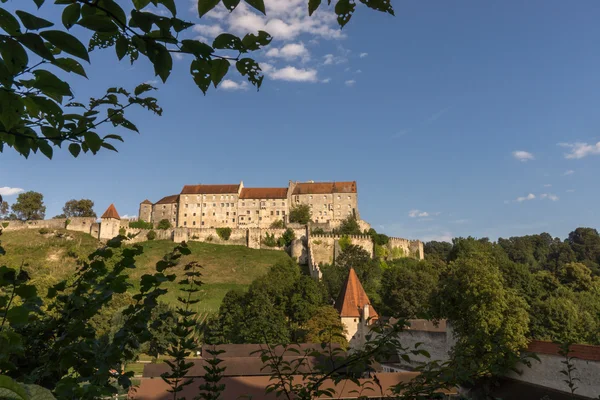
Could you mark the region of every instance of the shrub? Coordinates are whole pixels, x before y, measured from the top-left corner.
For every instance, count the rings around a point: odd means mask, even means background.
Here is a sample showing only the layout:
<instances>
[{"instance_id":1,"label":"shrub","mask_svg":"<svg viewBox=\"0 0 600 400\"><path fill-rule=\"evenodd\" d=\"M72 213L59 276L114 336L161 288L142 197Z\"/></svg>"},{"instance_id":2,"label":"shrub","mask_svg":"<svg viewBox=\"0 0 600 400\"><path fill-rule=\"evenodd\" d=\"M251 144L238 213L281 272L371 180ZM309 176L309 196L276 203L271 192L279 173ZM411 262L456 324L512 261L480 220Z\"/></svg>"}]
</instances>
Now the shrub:
<instances>
[{"instance_id":1,"label":"shrub","mask_svg":"<svg viewBox=\"0 0 600 400\"><path fill-rule=\"evenodd\" d=\"M323 242L320 240L314 240L312 243L315 245L321 245Z\"/></svg>"},{"instance_id":2,"label":"shrub","mask_svg":"<svg viewBox=\"0 0 600 400\"><path fill-rule=\"evenodd\" d=\"M168 219L161 219L157 226L157 229L163 230L167 230L171 228L172 226Z\"/></svg>"},{"instance_id":3,"label":"shrub","mask_svg":"<svg viewBox=\"0 0 600 400\"><path fill-rule=\"evenodd\" d=\"M325 232L322 228L318 227L317 228L311 229L311 234L316 235L325 234Z\"/></svg>"},{"instance_id":4,"label":"shrub","mask_svg":"<svg viewBox=\"0 0 600 400\"><path fill-rule=\"evenodd\" d=\"M352 242L351 238L346 235L343 235L338 241L340 248L343 251L347 248L352 244Z\"/></svg>"},{"instance_id":5,"label":"shrub","mask_svg":"<svg viewBox=\"0 0 600 400\"><path fill-rule=\"evenodd\" d=\"M71 222L71 221L70 219L66 219L65 222L65 229L68 227Z\"/></svg>"},{"instance_id":6,"label":"shrub","mask_svg":"<svg viewBox=\"0 0 600 400\"><path fill-rule=\"evenodd\" d=\"M135 221L129 222L129 226L130 228L141 229L153 229L153 225L152 223L141 220L137 220L139 221Z\"/></svg>"},{"instance_id":7,"label":"shrub","mask_svg":"<svg viewBox=\"0 0 600 400\"><path fill-rule=\"evenodd\" d=\"M212 242L214 240L214 236L213 235L209 235L206 239L206 242ZM196 238L198 238L197 235Z\"/></svg>"},{"instance_id":8,"label":"shrub","mask_svg":"<svg viewBox=\"0 0 600 400\"><path fill-rule=\"evenodd\" d=\"M355 216L350 216L342 221L342 222L338 229L334 231L339 234L350 235L361 235L362 233L359 225Z\"/></svg>"},{"instance_id":9,"label":"shrub","mask_svg":"<svg viewBox=\"0 0 600 400\"><path fill-rule=\"evenodd\" d=\"M3 222L2 225L3 228L7 228L9 226L9 222Z\"/></svg>"},{"instance_id":10,"label":"shrub","mask_svg":"<svg viewBox=\"0 0 600 400\"><path fill-rule=\"evenodd\" d=\"M278 239L278 243L280 247L282 247L289 246L295 238L295 234L293 230L289 228L284 232L284 234Z\"/></svg>"},{"instance_id":11,"label":"shrub","mask_svg":"<svg viewBox=\"0 0 600 400\"><path fill-rule=\"evenodd\" d=\"M119 235L121 236L125 236L126 234L126 229L123 227L122 226L119 230Z\"/></svg>"},{"instance_id":12,"label":"shrub","mask_svg":"<svg viewBox=\"0 0 600 400\"><path fill-rule=\"evenodd\" d=\"M294 206L290 211L289 220L293 223L299 223L304 225L308 223L311 219L311 208L307 205L303 204L303 205Z\"/></svg>"},{"instance_id":13,"label":"shrub","mask_svg":"<svg viewBox=\"0 0 600 400\"><path fill-rule=\"evenodd\" d=\"M195 240L199 239L199 236L198 236L194 234L192 237L193 240ZM212 242L212 238L210 235L208 239L207 237L207 242L209 238L210 238Z\"/></svg>"},{"instance_id":14,"label":"shrub","mask_svg":"<svg viewBox=\"0 0 600 400\"><path fill-rule=\"evenodd\" d=\"M44 235L50 233L50 230L47 228L40 228L39 231L40 234Z\"/></svg>"},{"instance_id":15,"label":"shrub","mask_svg":"<svg viewBox=\"0 0 600 400\"><path fill-rule=\"evenodd\" d=\"M150 230L147 234L146 236L148 240L152 240L156 239L157 234L156 233L154 230Z\"/></svg>"},{"instance_id":16,"label":"shrub","mask_svg":"<svg viewBox=\"0 0 600 400\"><path fill-rule=\"evenodd\" d=\"M286 227L285 222L282 220L276 220L278 221L274 221L270 226L271 229L282 229Z\"/></svg>"},{"instance_id":17,"label":"shrub","mask_svg":"<svg viewBox=\"0 0 600 400\"><path fill-rule=\"evenodd\" d=\"M391 258L394 259L401 258L405 256L404 254L404 250L400 247L393 247L391 253Z\"/></svg>"},{"instance_id":18,"label":"shrub","mask_svg":"<svg viewBox=\"0 0 600 400\"><path fill-rule=\"evenodd\" d=\"M216 228L217 235L223 240L228 241L231 235L232 229L228 227L224 227L226 228Z\"/></svg>"},{"instance_id":19,"label":"shrub","mask_svg":"<svg viewBox=\"0 0 600 400\"><path fill-rule=\"evenodd\" d=\"M381 245L375 244L374 248L375 256L380 259L387 259L389 255L389 252L387 247Z\"/></svg>"},{"instance_id":20,"label":"shrub","mask_svg":"<svg viewBox=\"0 0 600 400\"><path fill-rule=\"evenodd\" d=\"M136 237L138 235L133 233L128 233L127 236L129 239L132 239Z\"/></svg>"},{"instance_id":21,"label":"shrub","mask_svg":"<svg viewBox=\"0 0 600 400\"><path fill-rule=\"evenodd\" d=\"M275 239L275 235L274 234L270 234L267 232L266 234L265 232L265 237L262 241L262 243L266 246L271 247L275 247L278 245L278 241Z\"/></svg>"}]
</instances>

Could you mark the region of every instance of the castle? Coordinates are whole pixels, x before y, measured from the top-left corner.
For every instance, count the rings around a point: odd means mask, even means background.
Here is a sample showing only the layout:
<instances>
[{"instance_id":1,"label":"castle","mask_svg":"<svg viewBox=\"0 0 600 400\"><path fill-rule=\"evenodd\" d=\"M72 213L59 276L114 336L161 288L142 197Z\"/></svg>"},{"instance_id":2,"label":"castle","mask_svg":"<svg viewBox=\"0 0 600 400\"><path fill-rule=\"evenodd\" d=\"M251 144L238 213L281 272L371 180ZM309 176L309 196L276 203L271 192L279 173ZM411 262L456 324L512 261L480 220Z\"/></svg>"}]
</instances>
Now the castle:
<instances>
[{"instance_id":1,"label":"castle","mask_svg":"<svg viewBox=\"0 0 600 400\"><path fill-rule=\"evenodd\" d=\"M146 199L139 206L139 219L156 225L162 220L168 220L173 227L202 228L216 228L220 227L241 228L268 228L278 221L289 223L290 210L299 205L307 205L311 208L312 220L316 223L325 223L334 226L349 216L354 216L360 221L358 209L357 188L356 182L297 182L289 181L288 187L254 188L244 187L243 181L238 184L198 185L185 185L179 194L167 196L154 203Z\"/></svg>"}]
</instances>

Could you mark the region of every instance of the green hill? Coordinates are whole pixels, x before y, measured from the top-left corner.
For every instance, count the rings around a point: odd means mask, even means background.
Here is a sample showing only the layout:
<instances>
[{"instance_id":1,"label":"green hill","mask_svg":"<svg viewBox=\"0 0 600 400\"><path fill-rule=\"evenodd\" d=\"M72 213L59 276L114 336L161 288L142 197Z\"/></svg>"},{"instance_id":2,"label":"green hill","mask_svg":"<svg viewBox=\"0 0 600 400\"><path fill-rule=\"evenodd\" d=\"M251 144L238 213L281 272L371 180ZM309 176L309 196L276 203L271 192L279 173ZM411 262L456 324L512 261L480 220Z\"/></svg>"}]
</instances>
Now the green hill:
<instances>
[{"instance_id":1,"label":"green hill","mask_svg":"<svg viewBox=\"0 0 600 400\"><path fill-rule=\"evenodd\" d=\"M29 272L41 295L45 294L48 287L73 274L77 266L77 257L84 257L100 246L100 242L87 234L60 229L48 234L41 234L39 230L30 229L17 231L4 232L0 238L7 254L0 257L0 264L15 267L25 264L24 268ZM202 300L197 305L197 310L211 312L217 310L226 292L234 288L246 289L254 279L264 274L271 265L289 258L284 251L250 249L243 246L227 246L196 242L189 242L192 255L182 257L181 266L190 261L196 261L203 266L202 277L204 284L201 289ZM156 262L173 249L176 244L170 241L151 241L142 243L144 253L137 258L136 263L137 268L129 272L131 282L137 288L141 276L146 273L153 273ZM171 283L169 293L161 300L168 303L175 301L177 294L176 286Z\"/></svg>"}]
</instances>

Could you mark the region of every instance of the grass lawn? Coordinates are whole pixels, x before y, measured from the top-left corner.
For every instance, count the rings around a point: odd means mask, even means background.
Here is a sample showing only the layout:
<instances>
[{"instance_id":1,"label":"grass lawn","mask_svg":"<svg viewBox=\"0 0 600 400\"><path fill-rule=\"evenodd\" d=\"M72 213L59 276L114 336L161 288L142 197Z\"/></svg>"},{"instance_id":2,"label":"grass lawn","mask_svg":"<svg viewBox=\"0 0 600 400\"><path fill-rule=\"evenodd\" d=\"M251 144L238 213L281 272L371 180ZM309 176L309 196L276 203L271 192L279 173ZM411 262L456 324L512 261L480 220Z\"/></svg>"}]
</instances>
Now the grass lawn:
<instances>
[{"instance_id":1,"label":"grass lawn","mask_svg":"<svg viewBox=\"0 0 600 400\"><path fill-rule=\"evenodd\" d=\"M65 233L66 237L59 238L52 234L43 235L36 229L4 232L0 239L7 254L0 257L0 265L18 267L23 263L39 290L40 295L45 295L47 288L65 278L71 277L77 267L75 255L83 258L102 244L90 235L78 232L59 230L54 232ZM191 255L182 257L180 267L176 267L172 272L181 273L185 264L195 260L203 267L201 271L203 284L200 292L202 300L196 306L198 312L213 312L217 310L226 292L235 288L245 290L254 279L266 273L269 267L278 262L290 259L285 252L276 250L262 250L250 249L244 246L228 246L197 242L190 242ZM177 245L170 241L150 241L141 243L144 253L136 258L136 268L129 271L130 281L133 285L132 292L137 291L141 275L155 272L155 264ZM164 286L170 290L161 300L167 303L174 303L179 293L174 283Z\"/></svg>"}]
</instances>

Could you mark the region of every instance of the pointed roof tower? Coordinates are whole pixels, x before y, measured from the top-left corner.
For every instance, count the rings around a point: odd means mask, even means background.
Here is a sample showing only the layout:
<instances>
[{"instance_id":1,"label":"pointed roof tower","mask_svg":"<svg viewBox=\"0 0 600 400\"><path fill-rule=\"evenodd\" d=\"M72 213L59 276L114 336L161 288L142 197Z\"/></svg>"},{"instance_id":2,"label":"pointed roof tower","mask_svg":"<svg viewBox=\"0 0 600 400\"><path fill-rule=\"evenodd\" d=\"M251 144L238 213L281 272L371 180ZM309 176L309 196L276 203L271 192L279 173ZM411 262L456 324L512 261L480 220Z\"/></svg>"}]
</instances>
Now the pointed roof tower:
<instances>
[{"instance_id":1,"label":"pointed roof tower","mask_svg":"<svg viewBox=\"0 0 600 400\"><path fill-rule=\"evenodd\" d=\"M368 305L369 309L369 317L376 320L379 316L370 303L370 301L362 285L359 280L355 270L351 267L349 274L335 303L335 307L339 313L341 317L346 317L357 318L361 317L365 305Z\"/></svg>"},{"instance_id":2,"label":"pointed roof tower","mask_svg":"<svg viewBox=\"0 0 600 400\"><path fill-rule=\"evenodd\" d=\"M108 218L119 219L120 221L120 217L113 203L107 209L102 215L101 218Z\"/></svg>"},{"instance_id":3,"label":"pointed roof tower","mask_svg":"<svg viewBox=\"0 0 600 400\"><path fill-rule=\"evenodd\" d=\"M147 204L152 205L153 203L151 202L147 199L146 199L140 204Z\"/></svg>"}]
</instances>

